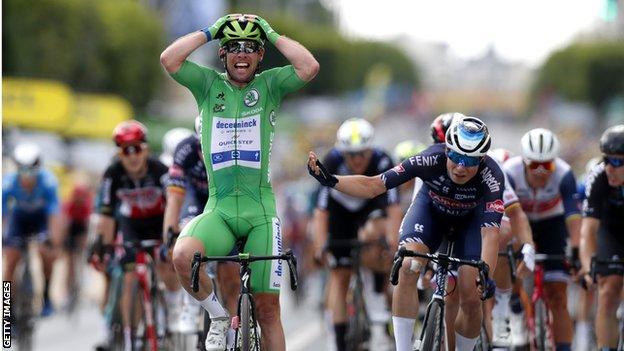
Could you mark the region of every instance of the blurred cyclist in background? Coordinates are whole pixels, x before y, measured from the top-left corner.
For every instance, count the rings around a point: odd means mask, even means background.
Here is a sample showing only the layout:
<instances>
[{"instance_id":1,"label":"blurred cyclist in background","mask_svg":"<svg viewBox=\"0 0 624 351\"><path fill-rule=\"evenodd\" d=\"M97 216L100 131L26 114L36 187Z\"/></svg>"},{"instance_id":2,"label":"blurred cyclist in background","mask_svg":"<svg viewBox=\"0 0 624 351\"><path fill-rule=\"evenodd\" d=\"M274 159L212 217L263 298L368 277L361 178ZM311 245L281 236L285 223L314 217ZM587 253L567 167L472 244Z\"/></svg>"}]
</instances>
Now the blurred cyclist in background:
<instances>
[{"instance_id":1,"label":"blurred cyclist in background","mask_svg":"<svg viewBox=\"0 0 624 351\"><path fill-rule=\"evenodd\" d=\"M17 171L6 175L3 179L2 205L3 235L3 281L13 281L15 269L21 259L23 250L27 250L29 240L33 239L37 241L38 250L41 257L44 279L42 316L49 316L55 311L49 296L50 281L55 255L55 248L57 244L52 242L50 238L58 238L59 222L58 182L52 173L42 167L41 150L35 143L21 143L16 146L13 152L13 158Z\"/></svg>"},{"instance_id":2,"label":"blurred cyclist in background","mask_svg":"<svg viewBox=\"0 0 624 351\"><path fill-rule=\"evenodd\" d=\"M404 161L410 157L419 153L426 149L426 145L413 140L406 140L396 145L393 153L395 158L399 163ZM422 181L418 178L415 178L403 184L399 187L401 206L404 213L406 212L413 198L417 192L419 185Z\"/></svg>"},{"instance_id":3,"label":"blurred cyclist in background","mask_svg":"<svg viewBox=\"0 0 624 351\"><path fill-rule=\"evenodd\" d=\"M581 220L578 200L576 194L576 182L570 166L563 160L558 157L560 145L556 135L549 130L541 128L536 128L526 133L521 139L522 155L514 157L507 161L503 167L520 201L522 208L528 217L538 253L550 255L565 255L568 236L572 247L572 263L574 267L578 261L578 250ZM569 280L568 267L561 261L544 261L544 290L546 302L553 314L553 331L557 351L570 351L573 329L567 305L567 287Z\"/></svg>"},{"instance_id":4,"label":"blurred cyclist in background","mask_svg":"<svg viewBox=\"0 0 624 351\"><path fill-rule=\"evenodd\" d=\"M315 256L324 261L323 257L328 253L328 262L331 270L328 285L327 305L330 311L338 351L346 350L347 313L346 308L347 294L352 272L351 247L340 245L340 241L354 240L371 241L385 237L391 248L397 247L398 239L398 231L402 216L399 197L396 188L370 200L349 196L327 186L319 187L316 209L314 214L315 234L314 238ZM336 146L330 150L323 161L330 173L342 175L365 175L370 176L381 173L393 167L393 161L384 151L373 146L374 129L368 121L358 118L351 118L342 123L337 132ZM387 278L390 266L378 264L392 262L389 255L387 260L381 260L383 250L372 247L362 252L362 266L374 269L374 293L367 297L367 306L374 306L381 310L370 314L372 323L383 325L390 320L385 294Z\"/></svg>"},{"instance_id":5,"label":"blurred cyclist in background","mask_svg":"<svg viewBox=\"0 0 624 351\"><path fill-rule=\"evenodd\" d=\"M586 198L583 205L583 216L581 232L582 237L581 250L584 277L588 285L594 284L589 276L591 259L594 254L598 260L620 259L624 258L624 221L622 220L624 212L624 125L616 125L606 130L600 140L600 149L604 160L593 168L586 181ZM597 343L600 350L615 350L618 346L619 325L616 313L621 302L623 283L624 265L619 264L597 267L598 287L598 305L595 326L597 337Z\"/></svg>"},{"instance_id":6,"label":"blurred cyclist in background","mask_svg":"<svg viewBox=\"0 0 624 351\"><path fill-rule=\"evenodd\" d=\"M193 135L193 131L186 128L174 128L166 132L163 137L162 142L162 152L160 156L159 155L159 160L168 167L170 167L174 160L174 153L179 143L183 140Z\"/></svg>"},{"instance_id":7,"label":"blurred cyclist in background","mask_svg":"<svg viewBox=\"0 0 624 351\"><path fill-rule=\"evenodd\" d=\"M69 196L62 204L63 221L63 225L65 237L65 246L68 256L68 272L66 284L68 295L67 309L71 311L74 307L79 297L80 285L80 272L82 271L79 266L83 264L82 258L86 249L87 232L89 221L93 206L93 197L88 185L79 182L74 184Z\"/></svg>"},{"instance_id":8,"label":"blurred cyclist in background","mask_svg":"<svg viewBox=\"0 0 624 351\"><path fill-rule=\"evenodd\" d=\"M156 159L150 157L147 142L147 128L135 119L119 123L113 131L113 140L118 148L118 155L104 173L100 190L99 219L97 226L98 240L111 252L114 243L132 244L142 240L161 239L165 206L165 187L167 180L167 167ZM124 272L124 280L120 307L124 329L125 350L132 349L130 316L132 303L132 288L136 281L135 268L136 248L124 247L118 258ZM172 294L168 291L175 290L177 282L174 274L166 275L167 271L163 264L157 263L159 276L166 285L165 298L170 299Z\"/></svg>"}]
</instances>

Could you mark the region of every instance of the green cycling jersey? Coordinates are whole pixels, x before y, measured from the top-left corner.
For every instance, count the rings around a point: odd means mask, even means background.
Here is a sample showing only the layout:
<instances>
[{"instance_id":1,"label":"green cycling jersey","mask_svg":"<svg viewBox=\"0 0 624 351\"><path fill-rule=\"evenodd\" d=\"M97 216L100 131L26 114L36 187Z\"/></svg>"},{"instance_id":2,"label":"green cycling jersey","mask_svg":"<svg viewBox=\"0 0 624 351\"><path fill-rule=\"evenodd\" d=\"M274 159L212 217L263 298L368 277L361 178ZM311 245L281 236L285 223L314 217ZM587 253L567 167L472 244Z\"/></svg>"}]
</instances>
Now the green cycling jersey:
<instances>
[{"instance_id":1,"label":"green cycling jersey","mask_svg":"<svg viewBox=\"0 0 624 351\"><path fill-rule=\"evenodd\" d=\"M209 198L203 213L189 222L181 233L181 237L194 237L203 242L206 256L219 256L229 254L237 242L245 241L244 251L253 255L276 255L282 252L281 226L275 208L275 200L271 185L270 158L278 109L282 99L286 94L302 87L306 83L299 78L291 65L267 70L257 75L249 84L242 88L232 85L229 81L226 73L219 73L186 60L177 72L170 75L178 82L188 88L196 99L201 117L201 141L203 156L209 180ZM255 292L279 292L283 271L281 261L261 261L252 263L251 268L253 272L251 286Z\"/></svg>"}]
</instances>

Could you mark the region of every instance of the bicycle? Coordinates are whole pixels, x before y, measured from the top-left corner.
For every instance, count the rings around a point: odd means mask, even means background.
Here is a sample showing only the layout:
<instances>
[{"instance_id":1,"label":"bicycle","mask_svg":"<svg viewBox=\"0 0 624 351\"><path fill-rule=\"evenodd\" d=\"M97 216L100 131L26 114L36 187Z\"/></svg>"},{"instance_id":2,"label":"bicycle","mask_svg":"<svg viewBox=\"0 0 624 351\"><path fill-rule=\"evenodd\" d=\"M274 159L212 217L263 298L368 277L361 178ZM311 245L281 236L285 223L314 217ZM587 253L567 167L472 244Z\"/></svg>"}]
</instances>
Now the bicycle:
<instances>
[{"instance_id":1,"label":"bicycle","mask_svg":"<svg viewBox=\"0 0 624 351\"><path fill-rule=\"evenodd\" d=\"M534 348L539 351L544 351L554 349L555 345L553 326L553 317L544 297L544 272L543 263L547 261L567 261L566 255L558 255L536 254L535 259L534 281L533 292L531 298L531 302L533 314L532 318L529 318L529 332L533 341Z\"/></svg>"},{"instance_id":2,"label":"bicycle","mask_svg":"<svg viewBox=\"0 0 624 351\"><path fill-rule=\"evenodd\" d=\"M328 241L324 251L334 248L350 248L351 265L351 269L353 273L349 288L350 293L347 294L347 329L345 337L347 350L352 351L368 350L367 342L370 340L371 332L371 321L367 312L364 296L364 288L362 276L360 269L360 255L362 250L368 247L375 246L381 246L387 249L387 244L385 240L361 241L357 239L337 239Z\"/></svg>"},{"instance_id":3,"label":"bicycle","mask_svg":"<svg viewBox=\"0 0 624 351\"><path fill-rule=\"evenodd\" d=\"M248 253L239 253L238 255L226 256L202 256L200 252L196 252L191 263L191 289L195 292L199 291L199 270L202 263L211 261L216 262L236 262L241 265L240 272L240 277L241 289L238 300L237 316L232 319L232 325L235 330L235 341L237 346L240 345L240 351L246 351L253 350L260 351L260 337L255 310L255 305L250 284L251 280L251 273L250 263L257 261L270 260L285 260L289 268L291 290L296 290L298 285L297 268L296 258L290 249L281 255L263 256L253 256Z\"/></svg>"},{"instance_id":4,"label":"bicycle","mask_svg":"<svg viewBox=\"0 0 624 351\"><path fill-rule=\"evenodd\" d=\"M594 283L598 282L596 276L597 275L596 268L599 266L622 265L624 264L624 259L620 258L601 260L597 259L594 255L591 260L590 275ZM620 351L624 350L624 318L620 318L619 321L620 332L619 334L617 350Z\"/></svg>"},{"instance_id":5,"label":"bicycle","mask_svg":"<svg viewBox=\"0 0 624 351\"><path fill-rule=\"evenodd\" d=\"M475 351L487 351L492 350L492 331L487 329L484 313L484 317L482 320L479 338L475 347ZM506 258L509 266L512 286L515 284L516 278L516 255L513 250L513 246L510 242L506 247L506 252L498 252L498 257Z\"/></svg>"},{"instance_id":6,"label":"bicycle","mask_svg":"<svg viewBox=\"0 0 624 351\"><path fill-rule=\"evenodd\" d=\"M35 294L30 263L29 241L21 248L22 256L20 264L14 275L15 279L15 284L17 288L13 294L15 310L11 312L14 317L14 329L16 332L17 349L21 351L29 351L34 350L33 341L33 336L35 332L36 316L34 308L35 304Z\"/></svg>"},{"instance_id":7,"label":"bicycle","mask_svg":"<svg viewBox=\"0 0 624 351\"><path fill-rule=\"evenodd\" d=\"M167 317L166 303L162 293L159 288L154 261L152 257L156 257L155 252L160 246L160 241L153 239L134 242L125 242L122 246L126 249L135 249L136 251L134 272L137 278L137 282L132 288L132 294L133 298L130 309L131 315L131 319L132 350L141 350L158 351L159 345L165 346L167 334L166 315Z\"/></svg>"},{"instance_id":8,"label":"bicycle","mask_svg":"<svg viewBox=\"0 0 624 351\"><path fill-rule=\"evenodd\" d=\"M486 282L489 278L489 268L484 261L466 260L452 257L454 242L450 237L449 242L445 253L438 253L432 254L415 252L408 250L404 247L400 248L395 255L391 271L390 282L395 286L398 284L399 270L405 257L419 257L427 259L437 264L435 271L435 280L436 284L434 292L427 307L421 331L420 338L414 341L413 350L432 351L440 351L446 343L445 338L444 314L447 276L448 275L452 265L467 265L478 269L480 282ZM483 293L480 299L485 300Z\"/></svg>"}]
</instances>

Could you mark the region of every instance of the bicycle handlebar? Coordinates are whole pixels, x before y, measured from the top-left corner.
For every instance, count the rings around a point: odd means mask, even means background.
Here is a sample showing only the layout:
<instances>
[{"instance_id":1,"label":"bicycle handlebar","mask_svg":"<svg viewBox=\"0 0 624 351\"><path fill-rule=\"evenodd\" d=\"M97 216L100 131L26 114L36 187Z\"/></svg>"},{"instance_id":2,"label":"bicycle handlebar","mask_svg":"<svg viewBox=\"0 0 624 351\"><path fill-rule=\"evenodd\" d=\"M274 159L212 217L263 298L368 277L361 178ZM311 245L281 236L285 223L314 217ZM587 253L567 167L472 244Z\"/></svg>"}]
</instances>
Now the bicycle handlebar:
<instances>
[{"instance_id":1,"label":"bicycle handlebar","mask_svg":"<svg viewBox=\"0 0 624 351\"><path fill-rule=\"evenodd\" d=\"M199 289L199 270L201 263L210 261L217 262L236 262L240 264L248 264L255 261L272 260L286 260L289 270L291 290L295 291L298 287L297 260L290 248L283 255L262 256L253 256L246 253L242 253L237 255L227 256L202 256L200 252L195 252L191 265L191 289L196 293Z\"/></svg>"},{"instance_id":2,"label":"bicycle handlebar","mask_svg":"<svg viewBox=\"0 0 624 351\"><path fill-rule=\"evenodd\" d=\"M480 260L477 261L460 259L437 253L436 254L420 253L408 250L404 247L400 247L395 255L392 266L390 280L391 284L396 286L398 283L398 273L405 257L418 257L427 259L437 263L455 263L459 265L466 265L474 267L479 270L479 280L481 284L489 280L489 266L484 261ZM482 294L480 299L484 300L484 295Z\"/></svg>"}]
</instances>

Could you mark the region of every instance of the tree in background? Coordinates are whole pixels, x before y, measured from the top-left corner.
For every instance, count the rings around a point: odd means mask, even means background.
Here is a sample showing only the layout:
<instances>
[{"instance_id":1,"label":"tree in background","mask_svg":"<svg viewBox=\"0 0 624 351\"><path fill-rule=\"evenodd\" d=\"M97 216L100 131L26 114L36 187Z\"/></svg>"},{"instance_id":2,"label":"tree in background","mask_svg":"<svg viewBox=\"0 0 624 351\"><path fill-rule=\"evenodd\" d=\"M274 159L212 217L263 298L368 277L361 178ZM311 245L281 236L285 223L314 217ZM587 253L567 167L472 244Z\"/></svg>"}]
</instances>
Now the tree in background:
<instances>
[{"instance_id":1,"label":"tree in background","mask_svg":"<svg viewBox=\"0 0 624 351\"><path fill-rule=\"evenodd\" d=\"M3 51L2 56L4 74L10 76L55 79L68 83L74 90L88 92L107 92L119 94L140 110L151 100L162 76L158 58L164 44L161 21L151 10L132 0L4 0L3 5Z\"/></svg>"},{"instance_id":2,"label":"tree in background","mask_svg":"<svg viewBox=\"0 0 624 351\"><path fill-rule=\"evenodd\" d=\"M550 55L539 71L533 89L533 97L539 96L542 92L555 92L570 100L590 103L597 111L604 112L605 105L617 98L624 98L624 42L609 42L575 43Z\"/></svg>"}]
</instances>

